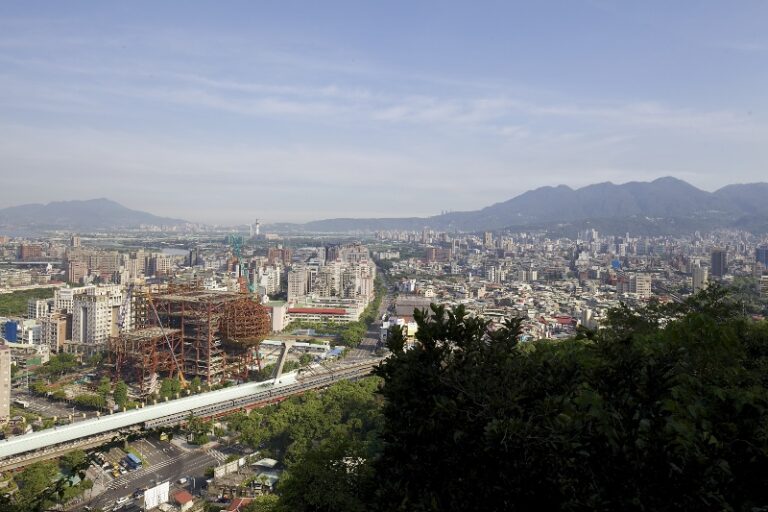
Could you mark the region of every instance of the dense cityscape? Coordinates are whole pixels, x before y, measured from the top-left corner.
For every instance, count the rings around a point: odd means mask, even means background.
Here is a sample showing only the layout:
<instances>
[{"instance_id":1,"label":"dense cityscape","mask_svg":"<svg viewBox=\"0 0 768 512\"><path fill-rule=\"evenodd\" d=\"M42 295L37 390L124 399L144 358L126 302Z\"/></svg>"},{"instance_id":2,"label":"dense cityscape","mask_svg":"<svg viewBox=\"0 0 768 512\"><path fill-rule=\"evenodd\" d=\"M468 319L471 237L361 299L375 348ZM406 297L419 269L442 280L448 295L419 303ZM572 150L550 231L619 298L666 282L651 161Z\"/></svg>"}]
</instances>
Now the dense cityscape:
<instances>
[{"instance_id":1,"label":"dense cityscape","mask_svg":"<svg viewBox=\"0 0 768 512\"><path fill-rule=\"evenodd\" d=\"M553 238L545 231L441 232L426 228L420 231L379 231L357 239L336 235L306 235L299 238L264 232L257 220L244 232L181 235L159 231L144 234L58 233L45 237L1 237L0 242L0 330L3 339L0 380L7 382L0 400L4 439L9 440L82 423L65 443L52 442L45 451L8 451L0 461L5 471L74 452L91 464L82 483L70 487L63 509L152 504L142 500L148 489L185 510L195 503L231 503L275 490L284 462L248 449L227 416L244 409L227 398L215 413L197 417L167 409L107 431L88 431L89 421L145 408L195 394L201 395L254 382L277 393L286 385L315 387L312 378L381 360L391 326L402 327L407 343L414 344L418 331L414 310L428 310L431 303L465 307L468 314L487 320L492 331L509 318L521 318L520 342L570 339L582 330L601 330L610 310L625 305L639 310L648 302L678 303L714 284L734 290L747 314L757 321L768 312L767 239L737 230L662 237L602 235L593 228L569 238ZM259 407L272 402L257 395L237 403ZM7 492L15 489L13 472L5 472ZM142 425L149 433L137 437L130 426ZM227 471L229 460L241 461Z\"/></svg>"},{"instance_id":2,"label":"dense cityscape","mask_svg":"<svg viewBox=\"0 0 768 512\"><path fill-rule=\"evenodd\" d=\"M768 143L767 2L614 2L578 0L495 2L197 1L69 2L3 0L0 11L0 512L768 512Z\"/></svg>"}]
</instances>

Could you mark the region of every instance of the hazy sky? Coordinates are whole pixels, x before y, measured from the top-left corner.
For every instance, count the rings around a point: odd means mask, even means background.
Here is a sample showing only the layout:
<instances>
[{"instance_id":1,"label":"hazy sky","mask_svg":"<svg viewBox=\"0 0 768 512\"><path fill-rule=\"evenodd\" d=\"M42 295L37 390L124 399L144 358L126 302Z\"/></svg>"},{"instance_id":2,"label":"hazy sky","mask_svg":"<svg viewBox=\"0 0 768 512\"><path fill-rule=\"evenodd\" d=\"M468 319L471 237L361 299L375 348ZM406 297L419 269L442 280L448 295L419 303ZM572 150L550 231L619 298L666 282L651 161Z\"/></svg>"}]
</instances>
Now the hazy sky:
<instances>
[{"instance_id":1,"label":"hazy sky","mask_svg":"<svg viewBox=\"0 0 768 512\"><path fill-rule=\"evenodd\" d=\"M0 207L30 202L108 197L136 209L203 222L298 221L341 216L407 216L481 208L538 186L564 184L579 186L601 181L625 182L673 175L709 191L731 182L768 181L768 2L674 1L451 2L445 1L290 1L12 2L0 2Z\"/></svg>"}]
</instances>

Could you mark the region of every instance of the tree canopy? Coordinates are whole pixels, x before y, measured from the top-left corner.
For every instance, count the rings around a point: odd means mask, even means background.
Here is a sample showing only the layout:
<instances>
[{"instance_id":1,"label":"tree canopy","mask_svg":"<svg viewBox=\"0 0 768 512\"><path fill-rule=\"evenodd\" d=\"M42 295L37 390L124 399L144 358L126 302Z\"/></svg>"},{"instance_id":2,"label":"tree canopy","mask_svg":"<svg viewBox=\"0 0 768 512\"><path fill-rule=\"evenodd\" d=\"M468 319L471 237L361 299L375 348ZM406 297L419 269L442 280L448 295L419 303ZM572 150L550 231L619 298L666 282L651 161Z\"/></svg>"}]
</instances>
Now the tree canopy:
<instances>
[{"instance_id":1,"label":"tree canopy","mask_svg":"<svg viewBox=\"0 0 768 512\"><path fill-rule=\"evenodd\" d=\"M667 305L653 304L640 312L623 307L611 312L605 329L563 342L541 341L521 346L517 343L518 323L513 320L494 332L486 321L468 316L461 306L452 312L432 305L432 316L417 311L418 344L406 351L399 331L390 336L391 357L376 371L384 380L384 449L374 464L377 487L371 508L381 510L477 510L480 503L488 510L757 510L768 504L768 389L768 326L742 318L739 307L720 289L715 287L682 304Z\"/></svg>"}]
</instances>

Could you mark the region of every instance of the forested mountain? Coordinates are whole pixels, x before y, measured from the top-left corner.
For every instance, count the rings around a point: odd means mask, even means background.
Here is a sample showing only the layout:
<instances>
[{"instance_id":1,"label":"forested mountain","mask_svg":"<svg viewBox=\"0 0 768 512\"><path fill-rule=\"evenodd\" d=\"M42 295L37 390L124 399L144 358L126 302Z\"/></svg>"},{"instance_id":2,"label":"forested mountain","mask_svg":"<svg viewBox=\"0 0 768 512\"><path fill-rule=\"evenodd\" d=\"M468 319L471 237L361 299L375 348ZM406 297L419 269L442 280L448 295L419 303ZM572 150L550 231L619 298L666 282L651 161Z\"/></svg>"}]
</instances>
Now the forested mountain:
<instances>
[{"instance_id":1,"label":"forested mountain","mask_svg":"<svg viewBox=\"0 0 768 512\"><path fill-rule=\"evenodd\" d=\"M13 229L26 228L74 229L79 230L101 228L114 228L137 227L141 225L163 225L168 226L185 224L183 220L161 217L141 211L130 209L116 202L104 198L96 199L53 202L46 204L29 204L0 209L0 227L5 227Z\"/></svg>"},{"instance_id":2,"label":"forested mountain","mask_svg":"<svg viewBox=\"0 0 768 512\"><path fill-rule=\"evenodd\" d=\"M475 211L455 212L424 218L348 219L331 219L307 223L302 228L312 231L338 231L396 229L408 229L419 230L425 227L438 229L471 231L511 227L538 226L589 221L604 225L609 220L619 231L632 230L632 225L644 224L669 226L669 219L682 228L699 229L703 226L717 227L742 224L746 226L768 219L768 183L730 185L712 193L701 190L679 179L667 177L648 182L631 182L618 185L606 182L575 189L562 185L555 187L544 187L526 192L509 200Z\"/></svg>"}]
</instances>

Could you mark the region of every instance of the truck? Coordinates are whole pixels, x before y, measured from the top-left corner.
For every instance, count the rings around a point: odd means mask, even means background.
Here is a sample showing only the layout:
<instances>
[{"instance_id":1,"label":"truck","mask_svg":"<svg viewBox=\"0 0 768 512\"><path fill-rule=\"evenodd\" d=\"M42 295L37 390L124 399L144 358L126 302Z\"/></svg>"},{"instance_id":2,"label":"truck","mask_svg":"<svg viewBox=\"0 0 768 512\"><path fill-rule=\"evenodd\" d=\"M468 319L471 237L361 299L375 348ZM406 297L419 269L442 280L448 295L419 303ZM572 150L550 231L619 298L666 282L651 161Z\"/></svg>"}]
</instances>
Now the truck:
<instances>
[{"instance_id":1,"label":"truck","mask_svg":"<svg viewBox=\"0 0 768 512\"><path fill-rule=\"evenodd\" d=\"M141 459L132 453L128 453L125 459L126 465L131 469L137 469L141 467L142 463Z\"/></svg>"}]
</instances>

